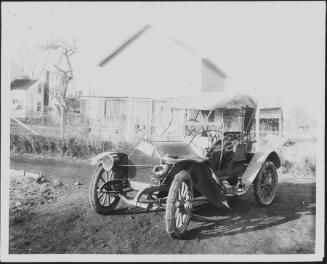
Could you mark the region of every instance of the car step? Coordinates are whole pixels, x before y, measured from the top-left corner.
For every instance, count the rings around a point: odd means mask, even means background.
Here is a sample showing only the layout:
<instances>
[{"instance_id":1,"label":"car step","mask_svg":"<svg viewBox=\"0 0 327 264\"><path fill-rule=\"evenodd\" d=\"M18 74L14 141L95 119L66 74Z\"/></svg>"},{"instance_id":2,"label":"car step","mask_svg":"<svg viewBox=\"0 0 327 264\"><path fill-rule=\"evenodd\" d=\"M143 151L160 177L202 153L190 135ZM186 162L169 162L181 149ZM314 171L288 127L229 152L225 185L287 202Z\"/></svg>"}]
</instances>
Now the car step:
<instances>
[{"instance_id":1,"label":"car step","mask_svg":"<svg viewBox=\"0 0 327 264\"><path fill-rule=\"evenodd\" d=\"M235 186L231 186L228 182L228 181L223 180L225 181L222 181L223 184L226 190L226 191L225 195L228 196L232 196L239 195L243 194L244 190L245 189L240 189Z\"/></svg>"}]
</instances>

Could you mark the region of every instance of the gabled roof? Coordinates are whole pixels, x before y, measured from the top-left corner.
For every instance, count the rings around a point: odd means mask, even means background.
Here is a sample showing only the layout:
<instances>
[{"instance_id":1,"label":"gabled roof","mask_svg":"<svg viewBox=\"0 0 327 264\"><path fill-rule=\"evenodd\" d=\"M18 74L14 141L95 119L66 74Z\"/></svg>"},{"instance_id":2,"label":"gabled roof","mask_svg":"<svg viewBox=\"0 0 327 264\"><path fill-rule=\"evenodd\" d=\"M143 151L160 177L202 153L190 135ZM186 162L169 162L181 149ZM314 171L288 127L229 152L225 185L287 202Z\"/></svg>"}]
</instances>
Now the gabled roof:
<instances>
[{"instance_id":1,"label":"gabled roof","mask_svg":"<svg viewBox=\"0 0 327 264\"><path fill-rule=\"evenodd\" d=\"M24 79L16 79L12 82L11 83L11 90L18 89L26 89L28 88L36 82L38 80Z\"/></svg>"},{"instance_id":2,"label":"gabled roof","mask_svg":"<svg viewBox=\"0 0 327 264\"><path fill-rule=\"evenodd\" d=\"M154 27L148 24L144 26L139 30L124 41L116 48L105 58L98 63L99 66L102 67L106 65L109 61L115 57L126 48L145 33L146 32L151 29L154 29ZM198 53L192 49L188 47L179 41L175 39L164 34L162 34L166 37L170 39L177 44L182 47L190 51L198 56L202 58L203 62L205 63L215 71L220 74L225 78L228 77L227 74L208 58L205 58Z\"/></svg>"},{"instance_id":3,"label":"gabled roof","mask_svg":"<svg viewBox=\"0 0 327 264\"><path fill-rule=\"evenodd\" d=\"M149 29L152 27L150 25L146 25L143 27L138 31L132 35L124 41L115 49L104 59L98 64L101 68L102 67L106 64L113 58L117 55L124 49L129 45L135 40L138 38Z\"/></svg>"},{"instance_id":4,"label":"gabled roof","mask_svg":"<svg viewBox=\"0 0 327 264\"><path fill-rule=\"evenodd\" d=\"M212 69L217 72L225 78L227 78L228 77L226 73L220 68L209 59L207 58L203 58L202 61L208 66Z\"/></svg>"}]
</instances>

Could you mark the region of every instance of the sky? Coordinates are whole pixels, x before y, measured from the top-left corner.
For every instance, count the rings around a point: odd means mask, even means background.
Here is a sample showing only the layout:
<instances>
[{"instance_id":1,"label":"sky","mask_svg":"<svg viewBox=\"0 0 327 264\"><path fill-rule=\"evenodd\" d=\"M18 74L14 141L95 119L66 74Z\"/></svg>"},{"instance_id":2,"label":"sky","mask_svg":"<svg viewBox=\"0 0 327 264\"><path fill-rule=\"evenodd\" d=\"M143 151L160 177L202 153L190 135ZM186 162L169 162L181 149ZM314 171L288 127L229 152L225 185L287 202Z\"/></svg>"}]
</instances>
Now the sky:
<instances>
[{"instance_id":1,"label":"sky","mask_svg":"<svg viewBox=\"0 0 327 264\"><path fill-rule=\"evenodd\" d=\"M20 3L2 3L3 40L10 43L10 51L13 58L28 48L52 39L75 39L80 53L74 58L77 71L92 70L98 62L128 36L147 23L151 24L161 31L179 40L195 50L208 57L226 72L229 77L227 87L241 89L254 93L266 102L271 101L287 108L303 107L314 112L323 111L325 79L325 19L326 11L324 2L170 2L141 2L137 3L129 2L84 2L74 3L44 2L34 3L24 2Z\"/></svg>"}]
</instances>

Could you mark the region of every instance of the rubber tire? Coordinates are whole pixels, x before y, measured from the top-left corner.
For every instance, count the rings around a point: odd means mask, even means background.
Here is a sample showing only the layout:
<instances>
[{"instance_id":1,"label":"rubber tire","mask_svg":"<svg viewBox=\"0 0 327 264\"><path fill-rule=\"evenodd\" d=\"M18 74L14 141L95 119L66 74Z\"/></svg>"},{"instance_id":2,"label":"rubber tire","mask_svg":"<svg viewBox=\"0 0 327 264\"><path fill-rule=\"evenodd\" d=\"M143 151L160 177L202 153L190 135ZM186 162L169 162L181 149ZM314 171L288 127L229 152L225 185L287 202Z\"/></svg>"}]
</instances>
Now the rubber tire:
<instances>
[{"instance_id":1,"label":"rubber tire","mask_svg":"<svg viewBox=\"0 0 327 264\"><path fill-rule=\"evenodd\" d=\"M119 197L115 197L115 199L111 205L106 207L102 206L99 202L97 195L97 187L99 179L102 174L104 170L104 169L100 164L95 170L92 176L91 181L89 187L89 201L93 209L99 214L103 215L107 215L111 213L117 206L119 202L120 198Z\"/></svg>"},{"instance_id":2,"label":"rubber tire","mask_svg":"<svg viewBox=\"0 0 327 264\"><path fill-rule=\"evenodd\" d=\"M176 209L175 202L182 182L188 182L191 191L192 197L193 199L193 185L190 174L186 171L183 170L176 174L174 178L170 187L167 199L166 210L165 220L166 222L166 231L174 238L182 238L186 231L188 224L190 220L189 216L187 224L185 228L182 232L178 232L178 230L176 230L175 221L175 213Z\"/></svg>"},{"instance_id":3,"label":"rubber tire","mask_svg":"<svg viewBox=\"0 0 327 264\"><path fill-rule=\"evenodd\" d=\"M260 206L269 206L274 200L276 195L278 183L278 174L276 168L276 167L273 162L267 161L263 164L263 165L254 182L254 193L256 200ZM269 166L273 171L273 173L276 182L274 192L272 199L268 202L266 202L261 199L261 195L259 193L259 188L258 184L260 181L262 177L263 173Z\"/></svg>"}]
</instances>

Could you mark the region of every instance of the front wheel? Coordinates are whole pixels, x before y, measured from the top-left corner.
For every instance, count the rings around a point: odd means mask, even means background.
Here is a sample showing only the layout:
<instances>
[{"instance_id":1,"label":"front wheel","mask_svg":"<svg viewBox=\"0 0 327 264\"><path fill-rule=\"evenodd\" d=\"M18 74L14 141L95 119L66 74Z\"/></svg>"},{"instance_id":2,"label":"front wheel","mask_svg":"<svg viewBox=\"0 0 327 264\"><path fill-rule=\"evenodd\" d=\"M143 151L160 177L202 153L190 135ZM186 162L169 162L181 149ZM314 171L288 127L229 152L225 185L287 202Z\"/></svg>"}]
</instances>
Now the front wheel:
<instances>
[{"instance_id":1,"label":"front wheel","mask_svg":"<svg viewBox=\"0 0 327 264\"><path fill-rule=\"evenodd\" d=\"M90 183L89 190L89 200L91 205L96 212L104 215L108 214L114 210L118 204L120 199L117 195L110 194L102 187L105 183L115 178L115 170L106 171L102 166L98 166L94 172Z\"/></svg>"},{"instance_id":2,"label":"front wheel","mask_svg":"<svg viewBox=\"0 0 327 264\"><path fill-rule=\"evenodd\" d=\"M256 180L254 182L254 191L255 197L258 203L263 206L267 206L271 204L273 201L275 197L277 189L278 180L278 176L276 168L273 162L266 161L268 162L265 162L257 176Z\"/></svg>"},{"instance_id":3,"label":"front wheel","mask_svg":"<svg viewBox=\"0 0 327 264\"><path fill-rule=\"evenodd\" d=\"M177 238L181 238L185 232L188 225L190 221L193 198L193 186L190 174L186 171L182 171L176 174L170 187L167 199L165 221L166 219L166 230L172 237Z\"/></svg>"}]
</instances>

